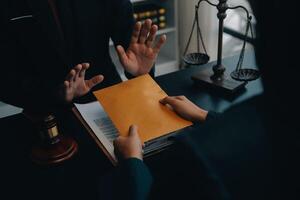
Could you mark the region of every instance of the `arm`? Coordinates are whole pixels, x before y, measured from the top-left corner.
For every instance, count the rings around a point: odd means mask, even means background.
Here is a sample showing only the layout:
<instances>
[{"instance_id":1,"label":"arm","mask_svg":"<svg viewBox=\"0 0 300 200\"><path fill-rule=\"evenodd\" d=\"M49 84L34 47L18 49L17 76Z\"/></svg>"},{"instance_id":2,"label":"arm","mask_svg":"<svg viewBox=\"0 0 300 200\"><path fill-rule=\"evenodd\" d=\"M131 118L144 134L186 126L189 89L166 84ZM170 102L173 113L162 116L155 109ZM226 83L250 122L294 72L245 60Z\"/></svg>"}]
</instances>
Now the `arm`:
<instances>
[{"instance_id":1,"label":"arm","mask_svg":"<svg viewBox=\"0 0 300 200\"><path fill-rule=\"evenodd\" d=\"M219 118L222 114L217 112L212 111L208 111L208 113L205 121L207 122L215 120Z\"/></svg>"},{"instance_id":2,"label":"arm","mask_svg":"<svg viewBox=\"0 0 300 200\"><path fill-rule=\"evenodd\" d=\"M27 51L24 46L12 32L11 24L5 15L5 12L1 10L0 15L0 25L1 29L0 34L0 49L1 69L0 90L0 100L13 105L17 106L34 113L47 112L59 107L64 106L75 98L85 94L95 85L99 83L104 79L100 76L96 76L89 80L84 80L85 72L90 66L86 63L78 65L71 70L67 76L63 72L50 69L46 69L40 64L33 63L31 56L27 56ZM56 60L50 63L56 64ZM56 75L63 78L57 78Z\"/></svg>"},{"instance_id":3,"label":"arm","mask_svg":"<svg viewBox=\"0 0 300 200\"><path fill-rule=\"evenodd\" d=\"M115 199L138 200L143 200L148 199L148 198L153 180L152 181L152 176L148 168L143 162L142 160L135 158L128 158L128 159L121 161L119 168L119 179L118 179L116 188L118 188L118 191Z\"/></svg>"},{"instance_id":4,"label":"arm","mask_svg":"<svg viewBox=\"0 0 300 200\"><path fill-rule=\"evenodd\" d=\"M201 123L212 120L219 117L220 114L218 113L213 112L209 112L199 107L193 103L184 96L177 96L173 97L166 97L159 102L170 107L180 116L185 119L194 122L201 122Z\"/></svg>"},{"instance_id":5,"label":"arm","mask_svg":"<svg viewBox=\"0 0 300 200\"><path fill-rule=\"evenodd\" d=\"M5 16L1 16L0 21L0 25L1 29L0 34L0 49L1 69L0 90L0 97L1 101L20 107L28 107L33 104L39 106L41 101L46 104L48 98L46 96L45 90L36 91L37 86L41 85L41 81L37 79L39 78L34 79L35 73L31 68L27 66L31 64L24 64L23 61L26 60L26 55L21 53L21 48L16 39L12 37L9 27L9 23ZM1 14L5 13L1 9Z\"/></svg>"},{"instance_id":6,"label":"arm","mask_svg":"<svg viewBox=\"0 0 300 200\"><path fill-rule=\"evenodd\" d=\"M117 199L144 200L148 198L151 189L152 181L152 177L147 167L143 162L143 158L142 151L143 146L138 135L136 126L131 126L129 132L129 136L125 137L119 136L114 142L115 151L119 159L119 163L116 190L119 192L115 192L116 198Z\"/></svg>"}]
</instances>

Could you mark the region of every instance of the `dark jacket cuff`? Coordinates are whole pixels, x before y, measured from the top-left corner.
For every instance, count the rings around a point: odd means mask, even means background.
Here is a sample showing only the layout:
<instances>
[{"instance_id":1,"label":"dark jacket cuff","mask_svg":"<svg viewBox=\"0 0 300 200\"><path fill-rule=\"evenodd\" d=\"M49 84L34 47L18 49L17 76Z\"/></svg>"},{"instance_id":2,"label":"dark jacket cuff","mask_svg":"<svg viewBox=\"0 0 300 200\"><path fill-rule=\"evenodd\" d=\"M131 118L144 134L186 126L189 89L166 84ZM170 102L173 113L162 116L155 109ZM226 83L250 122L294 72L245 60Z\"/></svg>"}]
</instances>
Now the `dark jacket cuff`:
<instances>
[{"instance_id":1,"label":"dark jacket cuff","mask_svg":"<svg viewBox=\"0 0 300 200\"><path fill-rule=\"evenodd\" d=\"M209 111L206 118L206 122L208 122L216 119L220 117L221 115L222 114L217 112L211 111Z\"/></svg>"},{"instance_id":2,"label":"dark jacket cuff","mask_svg":"<svg viewBox=\"0 0 300 200\"><path fill-rule=\"evenodd\" d=\"M122 199L140 200L144 200L148 198L153 180L152 176L147 166L140 160L136 158L131 158L125 160L120 163L120 172L123 177L122 184L120 187L124 189L123 193L122 191Z\"/></svg>"}]
</instances>

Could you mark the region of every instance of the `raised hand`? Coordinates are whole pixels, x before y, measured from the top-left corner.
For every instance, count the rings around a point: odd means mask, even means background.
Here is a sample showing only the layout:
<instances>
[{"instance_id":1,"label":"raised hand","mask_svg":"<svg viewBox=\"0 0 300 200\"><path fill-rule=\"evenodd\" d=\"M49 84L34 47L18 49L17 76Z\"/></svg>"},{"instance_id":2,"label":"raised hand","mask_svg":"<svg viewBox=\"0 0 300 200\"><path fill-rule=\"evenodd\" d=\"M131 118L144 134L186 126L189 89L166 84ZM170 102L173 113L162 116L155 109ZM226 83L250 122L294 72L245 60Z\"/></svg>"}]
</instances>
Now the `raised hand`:
<instances>
[{"instance_id":1,"label":"raised hand","mask_svg":"<svg viewBox=\"0 0 300 200\"><path fill-rule=\"evenodd\" d=\"M173 97L167 97L159 101L159 102L165 105L169 105L178 115L187 120L195 122L199 121L200 122L204 122L206 119L208 112L205 110L199 107L193 103L184 96L177 96Z\"/></svg>"},{"instance_id":2,"label":"raised hand","mask_svg":"<svg viewBox=\"0 0 300 200\"><path fill-rule=\"evenodd\" d=\"M139 22L136 23L133 31L131 41L129 46L126 52L123 47L119 44L116 48L117 54L118 52L119 59L125 70L134 76L142 75L150 72L156 60L158 54L161 48L166 41L166 35L162 35L156 43L155 40L158 29L157 25L152 25L152 21L148 18L143 25Z\"/></svg>"},{"instance_id":3,"label":"raised hand","mask_svg":"<svg viewBox=\"0 0 300 200\"><path fill-rule=\"evenodd\" d=\"M100 75L95 76L89 80L85 80L85 74L86 70L90 67L89 63L83 63L75 66L69 73L66 78L64 82L63 91L62 93L64 101L69 102L70 102L75 98L80 97L86 94L95 86L103 81L104 77Z\"/></svg>"}]
</instances>

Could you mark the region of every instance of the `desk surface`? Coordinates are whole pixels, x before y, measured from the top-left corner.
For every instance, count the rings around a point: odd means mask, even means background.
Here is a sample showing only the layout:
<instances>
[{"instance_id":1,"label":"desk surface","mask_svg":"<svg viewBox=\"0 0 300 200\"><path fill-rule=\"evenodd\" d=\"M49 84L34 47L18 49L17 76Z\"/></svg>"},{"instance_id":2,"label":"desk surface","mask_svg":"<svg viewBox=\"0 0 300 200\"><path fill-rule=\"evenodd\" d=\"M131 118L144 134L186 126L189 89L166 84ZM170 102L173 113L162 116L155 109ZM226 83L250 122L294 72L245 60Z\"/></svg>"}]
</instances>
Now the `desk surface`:
<instances>
[{"instance_id":1,"label":"desk surface","mask_svg":"<svg viewBox=\"0 0 300 200\"><path fill-rule=\"evenodd\" d=\"M41 197L51 197L51 191L55 191L54 196L57 199L71 199L71 193L73 198L84 195L84 199L94 199L96 194L99 177L113 168L104 155L97 147L93 140L91 139L72 114L69 112L58 118L65 123L59 125L62 133L71 135L78 141L79 147L79 153L71 160L64 163L63 165L54 167L42 167L34 165L29 158L29 152L33 139L31 136L35 131L28 121L20 114L6 118L0 120L1 136L1 154L3 154L1 162L1 176L2 182L6 185L3 189L10 195L14 195L34 199L41 199ZM194 86L190 76L202 69L213 66L215 62L202 66L195 66L176 72L155 78L161 87L170 95L185 95L197 104L206 109L216 111L222 111L235 104L262 92L261 80L258 80L248 83L244 92L235 98L227 98L204 90ZM238 56L225 58L223 62L229 73L234 69L238 60ZM255 64L253 52L247 52L244 61L246 67L255 67Z\"/></svg>"},{"instance_id":2,"label":"desk surface","mask_svg":"<svg viewBox=\"0 0 300 200\"><path fill-rule=\"evenodd\" d=\"M246 86L245 90L241 94L234 96L226 96L210 91L205 90L194 85L192 79L191 81L191 76L204 69L210 68L216 64L216 62L212 62L202 66L193 66L187 69L161 76L156 79L162 88L170 95L185 95L194 102L204 108L208 110L212 110L217 112L221 112L233 105L254 96L262 93L263 89L261 79L255 81L249 82ZM234 56L223 59L223 64L226 68L226 74L230 74L235 68L238 61L238 56ZM255 56L252 51L248 51L245 54L244 63L243 67L248 68L256 68Z\"/></svg>"}]
</instances>

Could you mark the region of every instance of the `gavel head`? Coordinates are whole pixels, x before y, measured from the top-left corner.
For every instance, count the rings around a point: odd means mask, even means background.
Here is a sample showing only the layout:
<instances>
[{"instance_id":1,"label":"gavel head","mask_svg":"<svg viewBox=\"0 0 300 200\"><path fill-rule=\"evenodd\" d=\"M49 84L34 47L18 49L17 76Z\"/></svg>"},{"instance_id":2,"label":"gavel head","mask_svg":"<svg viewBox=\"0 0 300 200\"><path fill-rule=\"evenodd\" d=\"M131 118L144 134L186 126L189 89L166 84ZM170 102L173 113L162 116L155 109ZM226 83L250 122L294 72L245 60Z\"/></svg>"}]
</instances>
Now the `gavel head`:
<instances>
[{"instance_id":1,"label":"gavel head","mask_svg":"<svg viewBox=\"0 0 300 200\"><path fill-rule=\"evenodd\" d=\"M39 122L39 129L41 140L46 144L50 144L48 145L54 144L59 142L60 135L59 132L56 119L54 115L49 115L45 117L44 117L42 121Z\"/></svg>"},{"instance_id":2,"label":"gavel head","mask_svg":"<svg viewBox=\"0 0 300 200\"><path fill-rule=\"evenodd\" d=\"M37 128L39 134L38 141L33 147L31 153L31 157L34 162L40 165L48 165L59 164L64 161L68 160L74 156L78 149L78 146L75 140L72 138L63 134L59 133L59 129L57 123L56 117L52 114L47 115L41 116L34 115L28 116Z\"/></svg>"}]
</instances>

